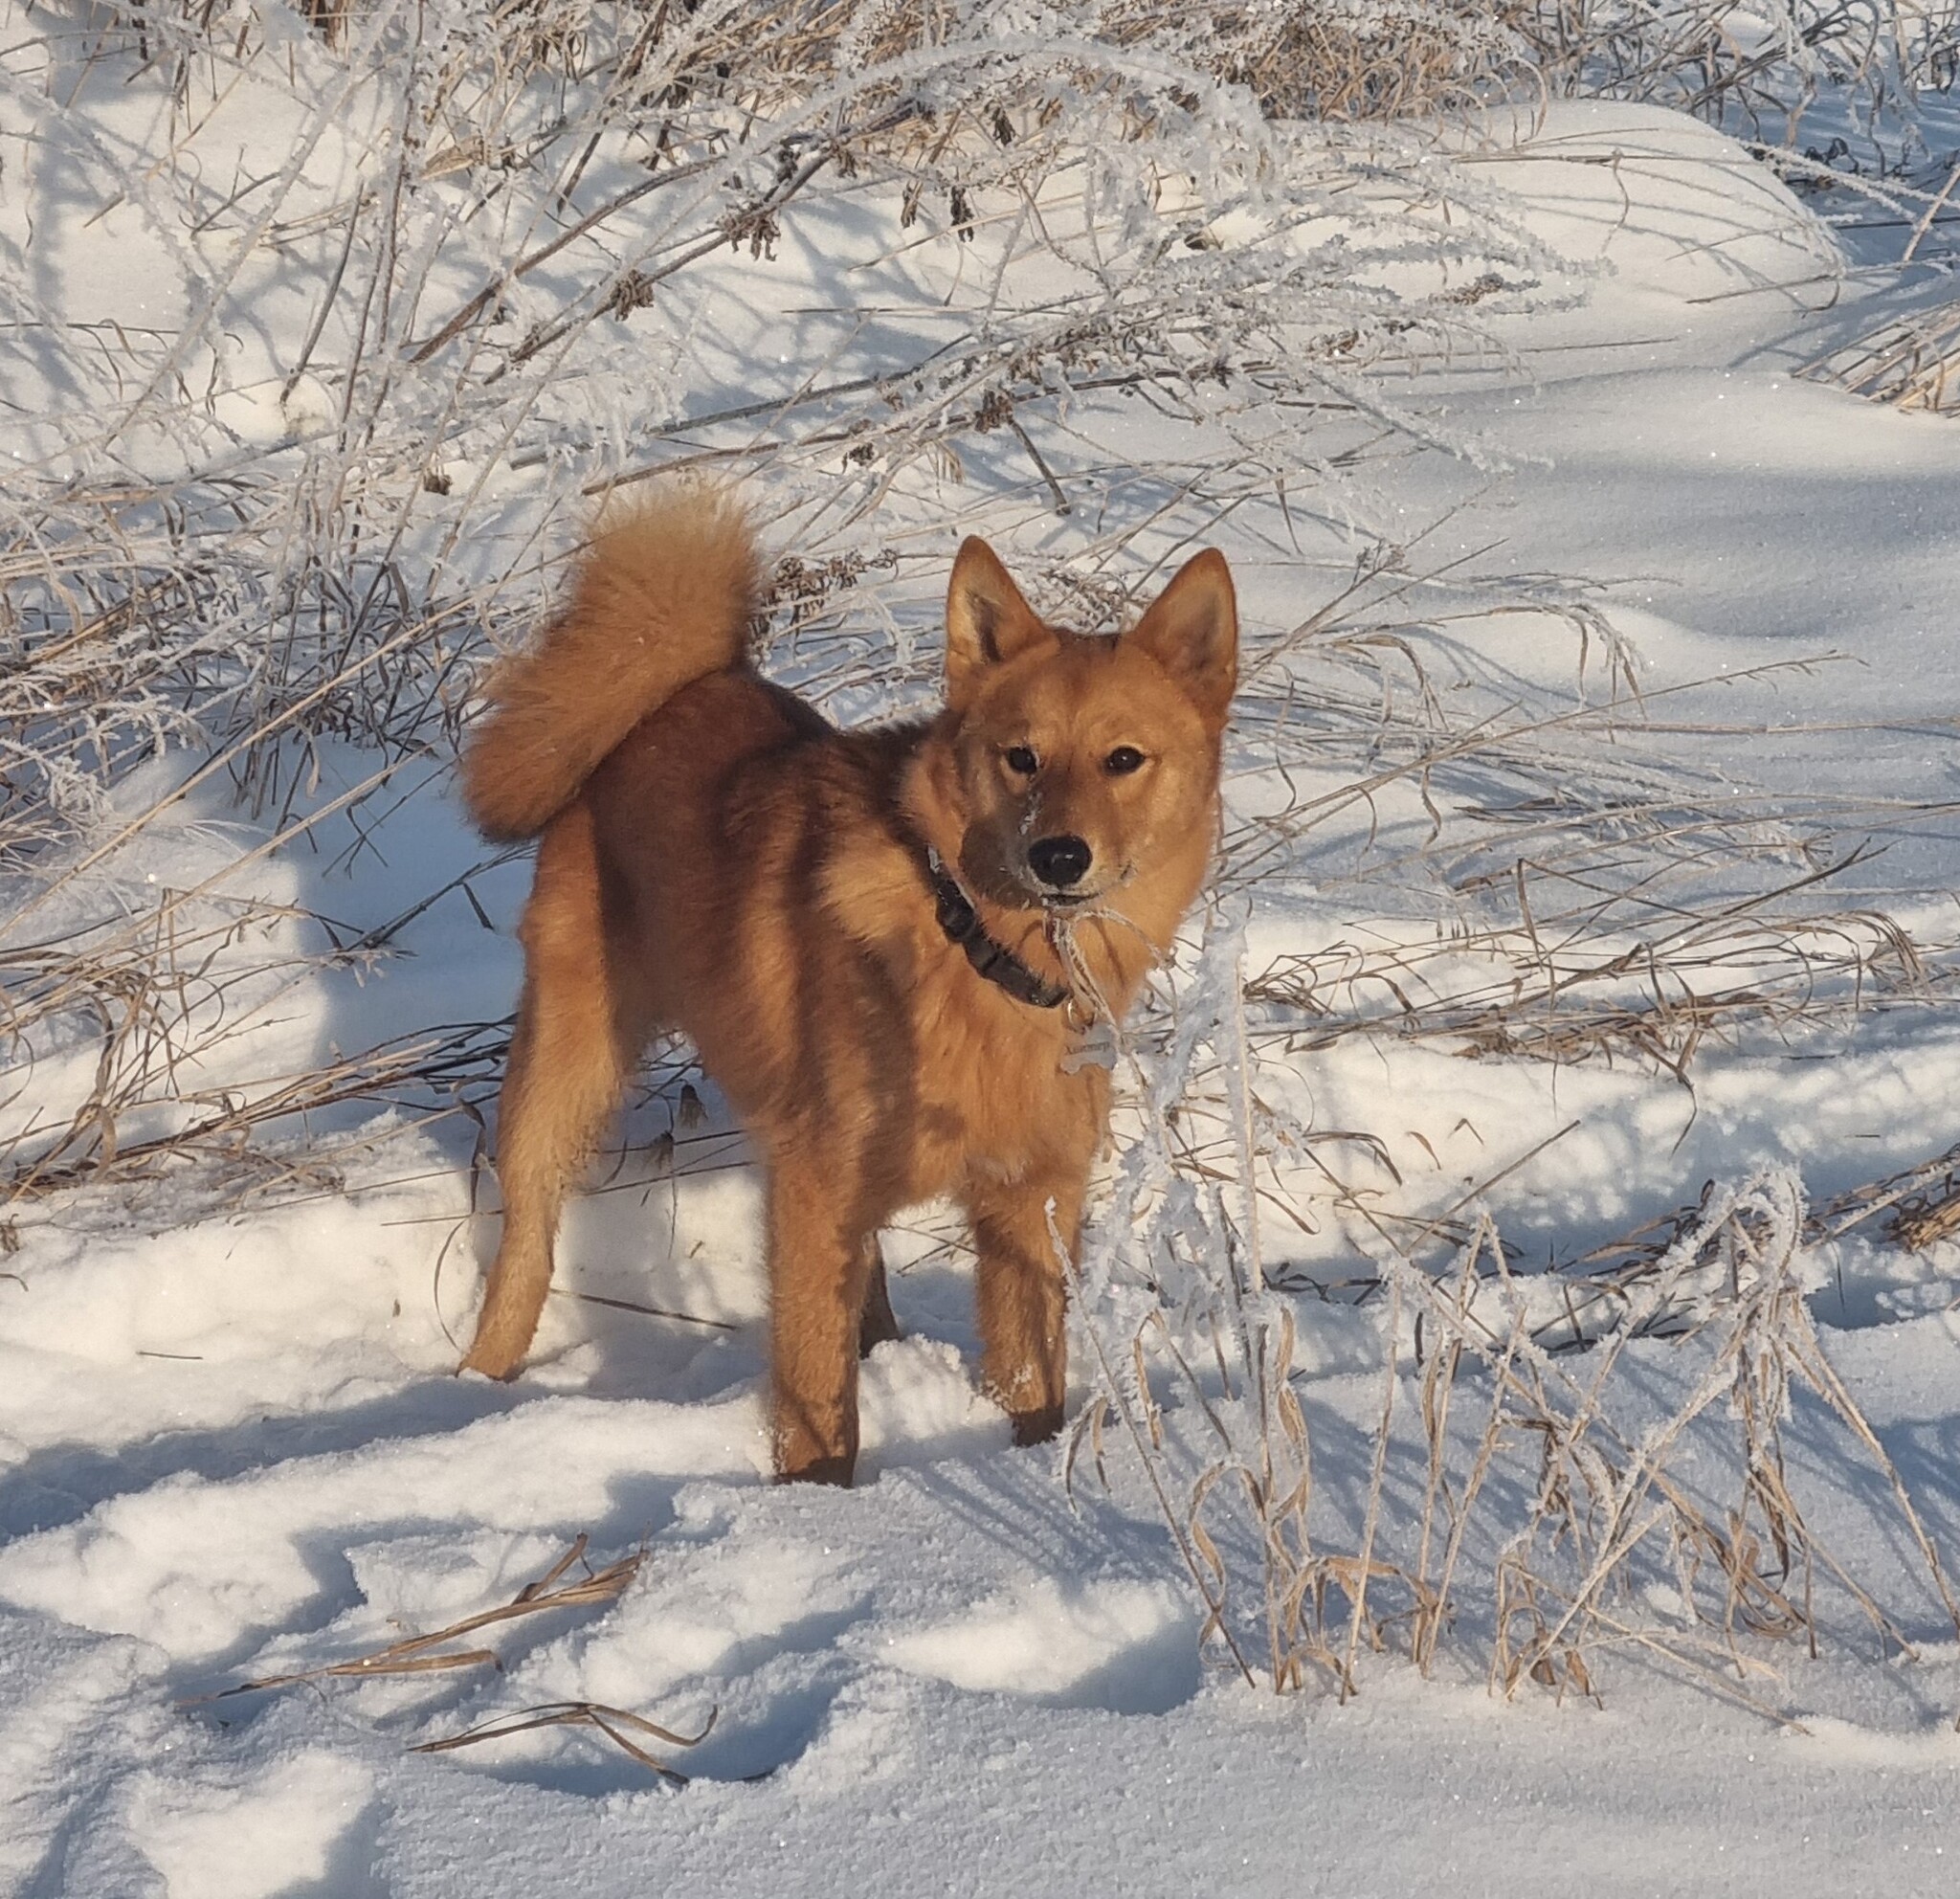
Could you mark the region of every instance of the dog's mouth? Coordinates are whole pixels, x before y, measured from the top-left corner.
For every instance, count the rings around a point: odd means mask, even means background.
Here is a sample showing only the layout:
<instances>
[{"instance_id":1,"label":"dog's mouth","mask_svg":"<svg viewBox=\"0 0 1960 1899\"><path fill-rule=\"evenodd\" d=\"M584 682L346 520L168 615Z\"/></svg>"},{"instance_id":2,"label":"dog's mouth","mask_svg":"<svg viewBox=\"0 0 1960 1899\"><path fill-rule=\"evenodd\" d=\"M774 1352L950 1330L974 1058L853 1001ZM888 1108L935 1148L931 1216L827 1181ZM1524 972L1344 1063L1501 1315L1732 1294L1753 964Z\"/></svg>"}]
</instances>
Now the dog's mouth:
<instances>
[{"instance_id":1,"label":"dog's mouth","mask_svg":"<svg viewBox=\"0 0 1960 1899\"><path fill-rule=\"evenodd\" d=\"M1094 888L1079 887L1060 890L1024 879L1023 885L1035 899L1038 907L1051 914L1066 915L1096 908L1111 897L1131 880L1134 873L1134 865L1125 865L1120 872Z\"/></svg>"}]
</instances>

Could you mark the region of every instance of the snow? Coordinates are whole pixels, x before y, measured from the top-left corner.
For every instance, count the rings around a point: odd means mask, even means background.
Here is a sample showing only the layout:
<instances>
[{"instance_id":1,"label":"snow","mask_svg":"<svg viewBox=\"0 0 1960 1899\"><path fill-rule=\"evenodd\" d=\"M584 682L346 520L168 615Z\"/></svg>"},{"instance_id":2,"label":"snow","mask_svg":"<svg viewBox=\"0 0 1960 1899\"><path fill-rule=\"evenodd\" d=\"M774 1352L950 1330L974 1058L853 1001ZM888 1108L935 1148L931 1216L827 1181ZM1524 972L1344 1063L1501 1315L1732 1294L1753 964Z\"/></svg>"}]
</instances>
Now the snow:
<instances>
[{"instance_id":1,"label":"snow","mask_svg":"<svg viewBox=\"0 0 1960 1899\"><path fill-rule=\"evenodd\" d=\"M450 1375L496 1231L470 1126L406 1106L322 1111L287 1150L293 1178L258 1198L178 1175L46 1194L11 1213L0 1286L0 1889L33 1899L433 1899L497 1887L521 1893L1950 1893L1960 1645L1876 1464L1815 1393L1792 1397L1782 1444L1804 1518L1912 1644L1882 1640L1828 1575L1817 1581L1821 1647L1750 1641L1698 1670L1674 1570L1656 1561L1624 1609L1677 1649L1628 1641L1590 1665L1597 1693L1491 1690L1492 1612L1472 1591L1426 1676L1392 1620L1344 1698L1324 1668L1287 1697L1237 1678L1118 1422L1073 1454L1018 1451L976 1383L969 1276L943 1208L887 1236L902 1338L864 1365L860 1484L849 1494L769 1486L760 1403L765 1323L756 1180L709 1089L705 1126L682 1125L673 1085L642 1106L569 1217L533 1367L510 1388ZM1563 274L1491 316L1492 349L1382 376L1392 399L1476 454L1358 455L1354 488L1404 534L1463 702L1522 719L1574 705L1572 614L1592 614L1635 654L1647 713L1570 756L1568 788L1741 814L1754 851L1735 893L1802 877L1817 840L1884 842L1800 920L1816 955L1887 913L1941 956L1953 945L1960 685L1960 436L1949 420L1880 410L1797 372L1856 328L1864 295L1825 221L1723 133L1657 107L1584 101L1458 135L1466 200ZM1244 968L1349 970L1378 1032L1258 1044L1260 1098L1303 1133L1272 1178L1311 1218L1260 1215L1268 1267L1295 1291L1294 1387L1313 1436L1319 1547L1354 1549L1386 1392L1388 1495L1411 1510L1423 1492L1420 1367L1381 1309L1365 1218L1428 1227L1487 1207L1528 1262L1569 1258L1725 1180L1775 1203L1823 1350L1905 1484L1949 1575L1960 1570L1960 1244L1797 1236L1800 1209L1952 1146L1960 1051L1935 979L1868 1011L1699 1046L1691 1061L1467 1060L1448 1039L1398 1035L1382 967L1426 996L1480 996L1499 967L1477 913L1437 908L1414 870L1433 820L1405 779L1333 815L1250 888ZM510 1006L524 864L485 860L427 755L353 810L330 810L375 764L353 737L315 746L304 835L199 781L177 752L122 780L91 837L142 830L35 911L37 939L186 890L185 927L257 905L219 1008L230 1033L187 1059L180 1088L210 1096ZM1055 293L1052 263L976 291L986 247L913 232L869 188L786 216L774 260L731 257L684 319L692 352L610 334L597 346L657 413L692 415L923 357L984 301ZM152 88L112 86L108 65L71 76L96 145L41 122L33 232L0 172L0 214L43 303L87 322L171 325L229 271L257 304L214 419L245 443L277 444L334 423L335 393L311 371L284 385L316 283L248 250L201 261L132 203L88 222L115 153L161 149L173 122ZM1077 401L1040 442L1084 507L1064 521L999 432L893 531L922 570L862 609L930 674L930 589L970 511L1030 560L1087 544L1129 579L1123 480L1197 464L1209 425L1113 398ZM344 1678L212 1699L239 1683L346 1662L509 1602L583 1535L592 1567L639 1557L622 1594L480 1629L498 1665ZM1338 520L1292 532L1263 499L1223 519L1256 660L1347 582L1356 543ZM527 468L492 444L446 465L457 509L481 508L485 542L456 556L479 580L564 540L564 441ZM1652 1448L1709 1371L1710 1346L1628 1342L1600 1408L1625 1443ZM590 1728L545 1727L445 1753L408 1750L523 1710L574 1702L628 1711L699 1742L645 1745L690 1779L666 1783ZM63 1127L95 1086L97 1047L83 1036L44 1040L9 1083L8 1130ZM1250 712L1228 787L1236 822L1351 785L1342 761L1280 771ZM329 206L384 123L375 91L357 87L304 160L285 217ZM246 154L291 137L290 95L254 68L199 134ZM1682 1483L1732 1502L1733 1419L1718 1402L1682 1435ZM1075 1344L1077 1407L1098 1391L1091 1344L1126 1350L1117 1245ZM1480 1578L1525 1518L1538 1468L1526 1447L1491 1479L1506 1520L1470 1538ZM301 21L271 9L273 62L326 98L337 70ZM53 453L56 360L0 432L21 458ZM1216 1454L1203 1405L1165 1400L1166 1468L1202 1470ZM597 372L553 396L552 422L619 432ZM1781 981L1791 956L1767 937L1719 947L1738 983ZM355 939L405 920L374 951L320 958L307 931L323 915ZM831 255L876 258L877 311L855 312ZM516 225L436 273L460 303ZM1585 941L1603 958L1653 927L1634 902ZM190 1108L160 1099L120 1131L124 1144L183 1126ZM1459 785L1442 848L1481 863ZM1251 211L1217 228L1228 252L1266 228ZM1287 238L1303 256L1324 236L1325 204ZM1497 762L1482 786L1493 809L1517 790ZM1220 1561L1253 1575L1242 1523ZM1118 1150L1150 1132L1133 1097ZM1603 1353L1548 1361L1583 1382ZM1596 651L1579 704L1607 697Z\"/></svg>"}]
</instances>

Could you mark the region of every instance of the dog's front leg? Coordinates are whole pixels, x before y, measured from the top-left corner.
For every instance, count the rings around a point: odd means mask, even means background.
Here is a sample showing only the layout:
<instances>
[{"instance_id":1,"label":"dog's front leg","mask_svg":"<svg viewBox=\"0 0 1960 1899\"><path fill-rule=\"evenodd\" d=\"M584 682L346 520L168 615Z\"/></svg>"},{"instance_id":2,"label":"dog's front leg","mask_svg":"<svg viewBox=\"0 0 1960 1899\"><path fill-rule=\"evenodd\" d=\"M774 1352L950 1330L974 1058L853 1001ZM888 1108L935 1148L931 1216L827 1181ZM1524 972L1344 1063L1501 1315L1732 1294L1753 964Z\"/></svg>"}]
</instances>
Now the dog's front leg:
<instances>
[{"instance_id":1,"label":"dog's front leg","mask_svg":"<svg viewBox=\"0 0 1960 1899\"><path fill-rule=\"evenodd\" d=\"M867 1357L878 1345L899 1341L903 1336L890 1303L886 1273L878 1239L874 1233L866 1241L865 1284L858 1332L858 1356Z\"/></svg>"},{"instance_id":2,"label":"dog's front leg","mask_svg":"<svg viewBox=\"0 0 1960 1899\"><path fill-rule=\"evenodd\" d=\"M970 1186L966 1198L978 1256L976 1283L985 1388L1009 1415L1016 1445L1043 1442L1058 1434L1063 1416L1066 1372L1066 1266L1058 1252L1058 1239L1071 1262L1076 1254L1086 1168L1080 1172L1056 1173L1009 1184L983 1182Z\"/></svg>"},{"instance_id":3,"label":"dog's front leg","mask_svg":"<svg viewBox=\"0 0 1960 1899\"><path fill-rule=\"evenodd\" d=\"M768 1268L771 1308L771 1421L776 1479L851 1485L858 1445L858 1364L867 1290L878 1253L875 1236L858 1232L835 1168L780 1159L768 1171Z\"/></svg>"}]
</instances>

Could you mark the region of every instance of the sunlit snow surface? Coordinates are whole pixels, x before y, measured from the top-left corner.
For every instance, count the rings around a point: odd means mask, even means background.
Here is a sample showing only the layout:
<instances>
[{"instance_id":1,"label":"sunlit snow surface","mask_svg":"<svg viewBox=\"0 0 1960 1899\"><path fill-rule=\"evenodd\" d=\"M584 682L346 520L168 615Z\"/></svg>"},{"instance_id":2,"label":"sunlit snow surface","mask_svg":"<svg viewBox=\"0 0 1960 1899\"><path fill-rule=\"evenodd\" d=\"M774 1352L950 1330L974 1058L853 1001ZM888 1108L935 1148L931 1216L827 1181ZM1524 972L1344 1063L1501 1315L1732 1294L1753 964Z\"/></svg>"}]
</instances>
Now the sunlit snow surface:
<instances>
[{"instance_id":1,"label":"sunlit snow surface","mask_svg":"<svg viewBox=\"0 0 1960 1899\"><path fill-rule=\"evenodd\" d=\"M365 1895L865 1893L1950 1892L1959 1874L1960 1651L1870 1475L1831 1434L1793 1432L1793 1479L1820 1529L1919 1644L1908 1664L1847 1623L1818 1662L1788 1643L1751 1688L1804 1728L1790 1731L1625 1654L1595 1670L1604 1702L1488 1694L1470 1627L1425 1682L1397 1651L1363 1659L1356 1699L1255 1693L1225 1670L1138 1468L1112 1441L1108 1477L1009 1447L1006 1419L977 1394L967 1267L931 1214L889 1241L902 1340L864 1367L861 1484L849 1494L767 1486L757 1183L712 1105L675 1178L638 1153L597 1174L560 1244L560 1289L661 1307L715 1326L555 1299L527 1375L507 1389L450 1377L495 1221L472 1217L471 1132L455 1122L378 1142L330 1187L234 1212L189 1189L55 1195L19 1215L0 1293L0 1884L33 1899L365 1899ZM1471 555L1483 581L1588 580L1655 691L1793 659L1828 662L1660 701L1632 747L1649 767L1808 809L1837 802L1888 849L1849 886L1948 936L1960 845L1945 819L1895 826L1887 811L1960 798L1960 436L1953 423L1876 410L1793 372L1858 327L1836 239L1736 145L1653 108L1563 106L1516 148L1497 125L1465 157L1489 205L1597 275L1589 302L1499 318L1511 365L1450 364L1393 391L1481 455L1386 459L1359 477L1426 568ZM1650 1065L1466 1061L1442 1042L1355 1038L1296 1055L1273 1083L1310 1126L1371 1133L1414 1213L1435 1215L1497 1175L1487 1201L1526 1247L1570 1253L1766 1162L1792 1167L1818 1200L1960 1140L1960 1041L1930 1009L1843 1033L1701 1054L1690 1089ZM1960 1247L1910 1254L1853 1238L1808 1260L1814 1318L1953 1567L1960 1549ZM404 927L383 963L241 993L240 1074L290 1073L432 1022L495 1019L510 1006L523 863L474 880L497 934L455 892ZM345 817L242 870L227 887L374 927L479 858L434 762L354 835ZM1252 890L1249 968L1354 941L1433 942L1438 920L1369 854L1426 822L1406 784ZM197 1701L234 1682L351 1658L507 1601L583 1534L594 1565L645 1552L623 1597L492 1629L502 1665ZM1354 1534L1384 1382L1374 1312L1306 1296L1297 1359L1330 1540ZM41 295L87 321L142 319L170 261L58 208L33 234ZM93 874L97 893L213 876L259 831L207 785ZM1342 584L1253 509L1218 529L1241 586L1253 657ZM630 1709L702 1742L662 1753L694 1779L674 1789L588 1731L544 1730L442 1755L404 1749L520 1709L573 1701ZM1570 633L1522 612L1463 630L1488 691L1534 702L1571 676ZM789 216L778 257L730 279L783 312L825 302L823 231ZM1145 408L1082 415L1081 452L1148 469L1184 438ZM688 413L741 400L759 329L729 321L691 360L725 374L682 390ZM933 334L926 295L956 245L916 268L920 311L855 331L841 374ZM29 1100L58 1121L88 1089L92 1051L44 1049ZM1267 1240L1291 1270L1330 1285L1354 1263L1336 1228ZM1664 1343L1632 1347L1634 1419L1665 1417L1678 1370ZM1236 815L1281 803L1258 727L1231 760ZM976 469L917 530L948 552L997 470ZM279 362L311 308L295 294L240 345ZM1078 527L1023 509L1022 551L1064 551ZM243 437L294 425L271 392L225 418ZM361 779L358 753L327 748L322 797ZM523 517L528 477L498 470L485 497ZM119 794L137 811L181 768L167 762Z\"/></svg>"}]
</instances>

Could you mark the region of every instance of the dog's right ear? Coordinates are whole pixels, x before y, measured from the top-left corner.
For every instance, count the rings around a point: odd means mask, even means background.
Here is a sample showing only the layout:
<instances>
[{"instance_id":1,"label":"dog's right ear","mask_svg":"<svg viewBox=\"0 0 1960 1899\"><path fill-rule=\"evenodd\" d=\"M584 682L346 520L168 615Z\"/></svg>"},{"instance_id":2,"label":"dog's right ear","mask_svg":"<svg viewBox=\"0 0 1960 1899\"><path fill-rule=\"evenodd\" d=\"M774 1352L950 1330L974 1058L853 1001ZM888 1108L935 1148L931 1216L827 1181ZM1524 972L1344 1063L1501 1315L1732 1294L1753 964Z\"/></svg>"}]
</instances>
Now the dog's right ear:
<instances>
[{"instance_id":1,"label":"dog's right ear","mask_svg":"<svg viewBox=\"0 0 1960 1899\"><path fill-rule=\"evenodd\" d=\"M1235 590L1227 561L1217 549L1205 549L1184 565L1135 627L1123 637L1125 644L1146 652L1168 671L1214 727L1222 725L1236 686L1237 624Z\"/></svg>"},{"instance_id":2,"label":"dog's right ear","mask_svg":"<svg viewBox=\"0 0 1960 1899\"><path fill-rule=\"evenodd\" d=\"M947 608L947 697L956 709L966 703L984 671L1043 642L1054 643L1054 635L1034 613L990 545L977 537L969 537L961 546L951 572Z\"/></svg>"}]
</instances>

